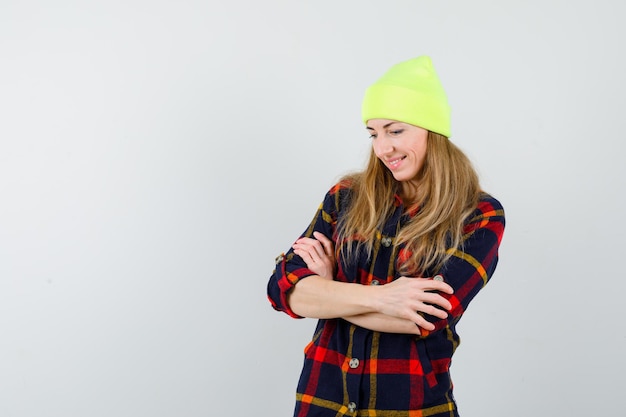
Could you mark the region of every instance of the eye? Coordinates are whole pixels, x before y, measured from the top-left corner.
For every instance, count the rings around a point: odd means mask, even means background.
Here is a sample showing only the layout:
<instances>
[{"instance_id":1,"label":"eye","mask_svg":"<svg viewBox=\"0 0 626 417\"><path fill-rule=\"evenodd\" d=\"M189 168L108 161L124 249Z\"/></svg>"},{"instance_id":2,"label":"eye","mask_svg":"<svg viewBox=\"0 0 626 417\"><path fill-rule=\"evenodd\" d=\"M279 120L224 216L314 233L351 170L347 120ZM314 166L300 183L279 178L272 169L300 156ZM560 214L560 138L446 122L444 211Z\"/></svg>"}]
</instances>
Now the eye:
<instances>
[{"instance_id":1,"label":"eye","mask_svg":"<svg viewBox=\"0 0 626 417\"><path fill-rule=\"evenodd\" d=\"M398 130L393 130L389 132L392 135L396 136L402 134L404 131L404 129L396 129Z\"/></svg>"},{"instance_id":2,"label":"eye","mask_svg":"<svg viewBox=\"0 0 626 417\"><path fill-rule=\"evenodd\" d=\"M370 134L369 139L376 139L377 135L375 134Z\"/></svg>"}]
</instances>

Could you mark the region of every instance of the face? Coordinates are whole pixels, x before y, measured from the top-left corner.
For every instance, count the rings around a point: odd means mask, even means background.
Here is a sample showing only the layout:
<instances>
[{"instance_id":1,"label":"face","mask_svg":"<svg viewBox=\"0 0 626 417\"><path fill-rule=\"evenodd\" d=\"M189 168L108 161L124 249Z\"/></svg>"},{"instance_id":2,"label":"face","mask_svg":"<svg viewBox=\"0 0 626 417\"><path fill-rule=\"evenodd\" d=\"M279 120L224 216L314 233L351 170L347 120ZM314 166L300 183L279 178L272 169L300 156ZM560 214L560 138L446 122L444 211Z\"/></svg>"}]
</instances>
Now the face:
<instances>
[{"instance_id":1,"label":"face","mask_svg":"<svg viewBox=\"0 0 626 417\"><path fill-rule=\"evenodd\" d=\"M372 139L372 145L375 154L391 172L396 180L402 182L402 187L405 192L411 189L417 180L418 174L423 166L426 154L428 130L409 124L386 119L372 119L367 122L367 129Z\"/></svg>"}]
</instances>

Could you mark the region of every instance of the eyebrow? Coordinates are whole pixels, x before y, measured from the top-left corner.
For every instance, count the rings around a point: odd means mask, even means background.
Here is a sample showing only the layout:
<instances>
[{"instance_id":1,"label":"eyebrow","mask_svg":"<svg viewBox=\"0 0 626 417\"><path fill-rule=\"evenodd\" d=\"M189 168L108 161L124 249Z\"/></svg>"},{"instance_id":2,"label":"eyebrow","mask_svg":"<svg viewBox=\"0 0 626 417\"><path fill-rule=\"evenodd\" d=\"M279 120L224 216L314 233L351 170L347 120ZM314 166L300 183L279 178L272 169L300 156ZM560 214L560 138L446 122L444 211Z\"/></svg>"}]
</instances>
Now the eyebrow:
<instances>
[{"instance_id":1,"label":"eyebrow","mask_svg":"<svg viewBox=\"0 0 626 417\"><path fill-rule=\"evenodd\" d=\"M388 123L381 128L385 129L392 125L401 122L393 121L389 123ZM375 129L369 126L366 126L366 129L369 130L375 130Z\"/></svg>"}]
</instances>

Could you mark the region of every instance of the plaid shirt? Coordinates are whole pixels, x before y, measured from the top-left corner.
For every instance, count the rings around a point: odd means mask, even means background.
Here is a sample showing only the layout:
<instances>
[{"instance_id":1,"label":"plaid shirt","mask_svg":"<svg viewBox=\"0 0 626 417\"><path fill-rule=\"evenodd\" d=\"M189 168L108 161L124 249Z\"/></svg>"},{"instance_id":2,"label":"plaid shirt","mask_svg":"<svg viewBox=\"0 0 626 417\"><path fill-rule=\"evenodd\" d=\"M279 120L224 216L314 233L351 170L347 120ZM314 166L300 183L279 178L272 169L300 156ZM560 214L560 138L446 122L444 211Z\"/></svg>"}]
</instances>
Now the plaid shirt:
<instances>
[{"instance_id":1,"label":"plaid shirt","mask_svg":"<svg viewBox=\"0 0 626 417\"><path fill-rule=\"evenodd\" d=\"M504 212L499 202L485 193L464 229L463 249L455 251L442 269L422 276L442 275L445 281L454 288L454 295L442 294L453 304L448 318L441 319L428 315L424 316L435 325L435 330L427 332L422 329L422 336L376 332L352 324L340 318L319 320L312 340L305 348L305 362L297 389L295 416L408 416L458 416L449 371L452 356L460 341L455 328L469 303L492 277L498 258L498 249L504 230ZM415 213L406 213L400 199L396 196L394 212L376 240L371 257L363 253L359 254L356 263L348 263L343 259L339 259L335 280L366 285L383 285L401 276L396 267L397 260L403 256L403 247L392 244L397 232ZM277 265L268 283L268 296L273 308L298 318L286 301L287 294L299 280L314 274L300 257L291 250L277 258ZM303 236L312 237L313 231L318 231L337 241L337 221L344 211L350 191L346 183L339 183L328 192L315 217Z\"/></svg>"}]
</instances>

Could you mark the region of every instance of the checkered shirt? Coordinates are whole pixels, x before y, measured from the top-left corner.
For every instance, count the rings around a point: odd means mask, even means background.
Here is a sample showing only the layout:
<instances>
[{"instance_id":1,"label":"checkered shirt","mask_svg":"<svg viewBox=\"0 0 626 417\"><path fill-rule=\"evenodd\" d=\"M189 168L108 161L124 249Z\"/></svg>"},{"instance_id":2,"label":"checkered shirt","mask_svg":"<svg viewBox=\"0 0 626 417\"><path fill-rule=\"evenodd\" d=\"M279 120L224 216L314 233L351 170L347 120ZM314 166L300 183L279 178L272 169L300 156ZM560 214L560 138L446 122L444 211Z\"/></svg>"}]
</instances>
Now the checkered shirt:
<instances>
[{"instance_id":1,"label":"checkered shirt","mask_svg":"<svg viewBox=\"0 0 626 417\"><path fill-rule=\"evenodd\" d=\"M441 319L428 315L424 316L435 325L435 329L429 332L422 330L421 336L372 331L352 324L341 318L319 320L311 342L304 349L304 365L297 388L295 417L377 416L384 417L458 416L450 373L451 358L460 341L456 326L470 302L491 278L498 260L498 251L505 225L503 208L495 198L483 194L475 211L464 227L463 245L461 249L452 251L452 256L439 271L428 271L424 276L442 275L444 280L455 289L453 295L443 294L453 306L447 319ZM340 256L335 280L366 285L383 285L402 276L397 269L398 259L403 257L403 245L394 245L394 237L416 212L407 213L400 199L396 195L394 212L378 235L370 258L365 252L358 253L356 261L348 262ZM274 309L298 318L286 301L287 294L299 280L314 274L300 257L291 250L278 257L276 267L268 282L268 297ZM338 183L327 193L312 222L302 236L312 237L313 231L319 231L337 243L337 222L344 213L351 190L347 183Z\"/></svg>"}]
</instances>

